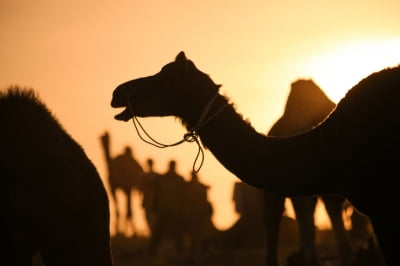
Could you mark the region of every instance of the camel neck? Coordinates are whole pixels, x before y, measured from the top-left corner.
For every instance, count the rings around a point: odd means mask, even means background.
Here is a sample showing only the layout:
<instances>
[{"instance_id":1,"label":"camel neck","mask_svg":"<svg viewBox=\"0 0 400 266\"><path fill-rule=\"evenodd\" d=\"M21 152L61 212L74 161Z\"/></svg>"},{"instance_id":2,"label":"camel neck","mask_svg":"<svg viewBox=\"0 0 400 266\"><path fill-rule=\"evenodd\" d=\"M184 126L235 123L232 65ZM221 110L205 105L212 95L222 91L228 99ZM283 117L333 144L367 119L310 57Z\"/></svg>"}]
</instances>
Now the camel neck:
<instances>
[{"instance_id":1,"label":"camel neck","mask_svg":"<svg viewBox=\"0 0 400 266\"><path fill-rule=\"evenodd\" d=\"M327 191L333 188L326 179L324 185L320 182L322 174L314 169L315 165L311 163L305 164L300 162L315 160L319 158L321 161L316 162L318 165L323 163L322 156L318 157L314 152L313 141L306 136L286 138L269 137L256 131L249 122L245 121L239 113L237 113L233 105L229 104L226 98L219 95L211 106L209 114L213 114L220 110L222 110L210 120L201 128L197 132L204 146L209 149L221 164L240 179L252 185L282 194L293 195L301 195L312 194L323 191ZM290 162L289 166L286 162Z\"/></svg>"},{"instance_id":2,"label":"camel neck","mask_svg":"<svg viewBox=\"0 0 400 266\"><path fill-rule=\"evenodd\" d=\"M205 125L226 108L229 104L227 101L220 106L216 109L214 107L215 111L211 113L211 111L215 101L216 102L219 97L222 97L217 93L216 93L205 106L197 122L190 130L191 132L195 132L196 133L204 127Z\"/></svg>"}]
</instances>

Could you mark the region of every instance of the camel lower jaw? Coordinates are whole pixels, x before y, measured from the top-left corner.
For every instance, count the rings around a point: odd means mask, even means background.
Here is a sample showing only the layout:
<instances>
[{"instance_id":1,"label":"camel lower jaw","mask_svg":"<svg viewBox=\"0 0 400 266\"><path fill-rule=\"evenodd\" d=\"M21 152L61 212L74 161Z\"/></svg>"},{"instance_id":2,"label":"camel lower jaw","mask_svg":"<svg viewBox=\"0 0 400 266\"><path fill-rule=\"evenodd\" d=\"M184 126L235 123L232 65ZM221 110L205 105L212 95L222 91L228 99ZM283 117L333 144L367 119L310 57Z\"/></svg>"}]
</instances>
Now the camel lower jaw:
<instances>
[{"instance_id":1,"label":"camel lower jaw","mask_svg":"<svg viewBox=\"0 0 400 266\"><path fill-rule=\"evenodd\" d=\"M131 113L128 109L129 108L125 108L122 112L114 116L115 119L121 121L127 121L132 118L132 114Z\"/></svg>"}]
</instances>

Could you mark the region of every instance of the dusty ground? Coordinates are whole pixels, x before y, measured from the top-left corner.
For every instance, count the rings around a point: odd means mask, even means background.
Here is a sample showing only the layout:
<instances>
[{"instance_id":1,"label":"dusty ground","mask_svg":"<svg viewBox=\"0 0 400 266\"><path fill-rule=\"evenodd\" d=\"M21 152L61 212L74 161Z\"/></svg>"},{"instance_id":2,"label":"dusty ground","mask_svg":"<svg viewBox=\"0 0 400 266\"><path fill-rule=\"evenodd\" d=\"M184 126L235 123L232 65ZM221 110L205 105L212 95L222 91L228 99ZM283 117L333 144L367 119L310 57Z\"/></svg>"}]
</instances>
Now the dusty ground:
<instances>
[{"instance_id":1,"label":"dusty ground","mask_svg":"<svg viewBox=\"0 0 400 266\"><path fill-rule=\"evenodd\" d=\"M149 256L146 252L148 239L133 237L129 238L123 237L114 237L112 240L112 247L115 266L200 266L263 266L264 256L264 251L262 248L244 249L212 249L208 252L203 254L190 254L186 253L182 255L177 255L172 251L171 247L166 246L156 255ZM337 252L334 237L331 231L318 231L317 237L319 248L321 252L321 260L324 266L338 266L337 257ZM280 266L285 266L286 258L298 248L297 244L298 238L282 240L279 250ZM377 266L377 264L368 259L361 264L355 264L366 266Z\"/></svg>"},{"instance_id":2,"label":"dusty ground","mask_svg":"<svg viewBox=\"0 0 400 266\"><path fill-rule=\"evenodd\" d=\"M264 266L265 253L263 248L248 248L244 249L224 248L210 248L208 252L194 254L187 251L180 255L177 255L172 245L165 243L155 255L148 255L147 248L149 239L141 237L131 237L120 236L112 238L111 242L114 264L116 266ZM318 246L321 256L320 260L323 266L340 266L338 262L336 244L333 232L329 230L317 231L317 240ZM279 259L280 266L288 266L286 263L288 257L298 249L298 235L289 236L280 238ZM380 250L373 250L374 254L370 251L356 256L357 260L352 266L385 266L381 263L377 262L377 258L379 259ZM35 256L33 266L45 266L39 256Z\"/></svg>"}]
</instances>

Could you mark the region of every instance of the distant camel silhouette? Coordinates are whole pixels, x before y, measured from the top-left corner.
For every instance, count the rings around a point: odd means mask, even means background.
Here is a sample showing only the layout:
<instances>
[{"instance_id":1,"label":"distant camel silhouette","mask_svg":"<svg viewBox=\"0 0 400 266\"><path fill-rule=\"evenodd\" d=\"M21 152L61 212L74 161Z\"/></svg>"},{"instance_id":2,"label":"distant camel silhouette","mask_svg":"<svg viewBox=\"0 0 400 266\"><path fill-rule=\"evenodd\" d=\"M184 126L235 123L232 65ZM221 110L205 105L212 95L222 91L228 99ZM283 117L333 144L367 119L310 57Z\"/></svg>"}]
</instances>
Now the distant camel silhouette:
<instances>
[{"instance_id":1,"label":"distant camel silhouette","mask_svg":"<svg viewBox=\"0 0 400 266\"><path fill-rule=\"evenodd\" d=\"M292 83L283 115L273 125L268 134L270 136L284 137L296 135L311 129L328 116L330 112L334 109L335 105L312 80L300 79ZM300 241L299 260L301 257L306 266L319 265L317 248L316 243L316 235L314 219L314 213L318 197L316 196L308 197L292 197L291 199L297 221L299 226ZM266 244L267 248L266 257L266 266L274 266L278 265L278 254L277 249L280 223L284 210L284 205L285 197L264 191L265 195L266 238ZM346 200L343 196L323 195L321 197L326 207L336 238L341 260L341 265L351 265L351 247L349 242L342 215L343 213L343 204Z\"/></svg>"},{"instance_id":2,"label":"distant camel silhouette","mask_svg":"<svg viewBox=\"0 0 400 266\"><path fill-rule=\"evenodd\" d=\"M2 182L0 190L0 222L2 245L0 252L0 265L32 265L32 256L39 253L47 266L56 265L95 265L112 266L112 261L110 249L109 220L109 208L107 194L98 172L81 147L62 127L47 108L39 99L33 89L14 86L0 92L0 140L0 174Z\"/></svg>"},{"instance_id":3,"label":"distant camel silhouette","mask_svg":"<svg viewBox=\"0 0 400 266\"><path fill-rule=\"evenodd\" d=\"M333 112L321 123L309 131L290 137L272 137L257 132L235 109L226 97L219 94L220 85L215 84L208 75L198 70L182 51L174 61L164 66L160 72L152 76L134 79L120 85L114 90L111 107L127 107L114 118L118 120L127 121L134 117L167 116L179 117L192 138L200 137L202 142L226 168L243 181L252 185L283 196L295 196L333 194L343 195L359 210L369 216L385 258L387 265L398 265L400 228L389 207L398 205L398 188L397 183L399 142L400 114L399 102L400 94L400 66L386 69L372 74L353 87L339 103Z\"/></svg>"},{"instance_id":4,"label":"distant camel silhouette","mask_svg":"<svg viewBox=\"0 0 400 266\"><path fill-rule=\"evenodd\" d=\"M138 183L138 179L143 173L143 169L136 160L132 157L132 151L130 147L126 147L124 153L113 158L110 151L110 136L108 132L105 132L100 138L106 161L108 172L108 181L115 206L116 216L116 232L121 233L126 231L129 225L134 229L132 214L132 207L131 202L133 189L137 187ZM119 188L122 191L126 197L125 205L126 211L125 218L120 216L118 200L116 193ZM121 231L119 227L121 221L125 225Z\"/></svg>"}]
</instances>

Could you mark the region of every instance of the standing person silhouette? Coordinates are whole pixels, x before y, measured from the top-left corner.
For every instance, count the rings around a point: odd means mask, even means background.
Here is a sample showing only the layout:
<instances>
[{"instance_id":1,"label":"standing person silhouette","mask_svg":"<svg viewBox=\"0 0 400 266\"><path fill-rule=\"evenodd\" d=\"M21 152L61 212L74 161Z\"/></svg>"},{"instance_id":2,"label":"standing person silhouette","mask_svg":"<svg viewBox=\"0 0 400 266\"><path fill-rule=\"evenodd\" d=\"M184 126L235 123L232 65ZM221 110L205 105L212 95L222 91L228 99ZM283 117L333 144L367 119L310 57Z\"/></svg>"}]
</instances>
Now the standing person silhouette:
<instances>
[{"instance_id":1,"label":"standing person silhouette","mask_svg":"<svg viewBox=\"0 0 400 266\"><path fill-rule=\"evenodd\" d=\"M154 233L151 238L149 249L150 253L155 253L163 240L173 240L175 244L175 248L177 253L183 252L184 225L183 221L184 193L185 184L186 182L183 177L176 172L176 161L172 159L169 163L169 168L167 172L158 178L158 182L156 184L155 202L157 217L154 227Z\"/></svg>"},{"instance_id":2,"label":"standing person silhouette","mask_svg":"<svg viewBox=\"0 0 400 266\"><path fill-rule=\"evenodd\" d=\"M161 175L159 173L155 172L153 167L154 163L153 159L149 158L146 160L147 166L147 172L144 172L139 181L139 188L142 193L142 206L144 210L146 219L151 235L153 235L156 221L157 217L156 206L156 185Z\"/></svg>"},{"instance_id":3,"label":"standing person silhouette","mask_svg":"<svg viewBox=\"0 0 400 266\"><path fill-rule=\"evenodd\" d=\"M208 200L207 192L210 187L200 182L196 172L192 171L190 181L186 183L185 192L184 210L185 226L185 233L186 231L190 243L190 247L193 252L202 252L206 250L215 238L217 233L217 229L214 226L211 219L213 212L212 206Z\"/></svg>"}]
</instances>

